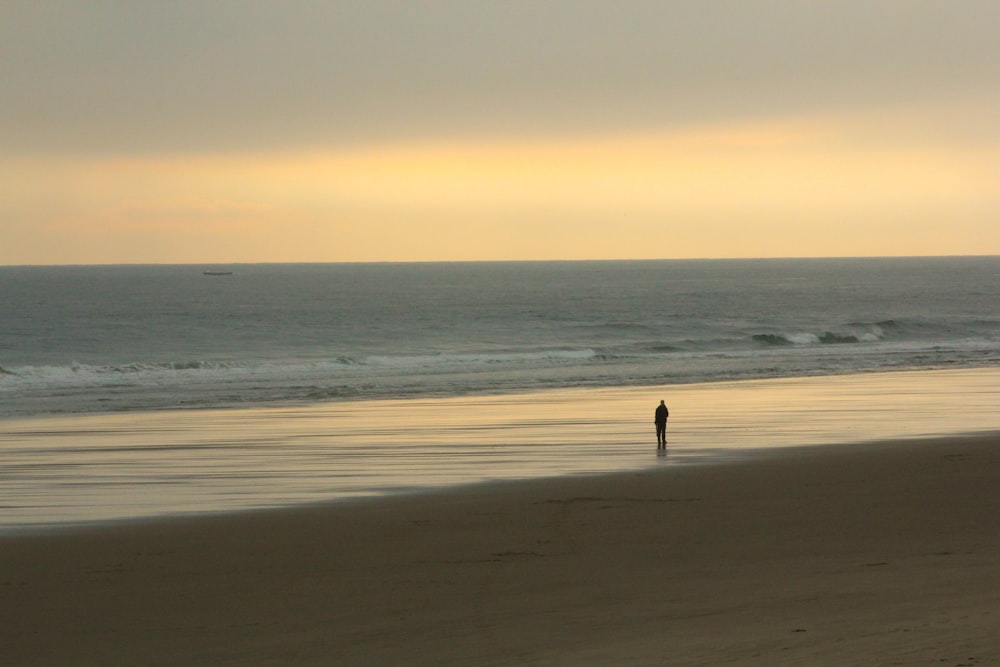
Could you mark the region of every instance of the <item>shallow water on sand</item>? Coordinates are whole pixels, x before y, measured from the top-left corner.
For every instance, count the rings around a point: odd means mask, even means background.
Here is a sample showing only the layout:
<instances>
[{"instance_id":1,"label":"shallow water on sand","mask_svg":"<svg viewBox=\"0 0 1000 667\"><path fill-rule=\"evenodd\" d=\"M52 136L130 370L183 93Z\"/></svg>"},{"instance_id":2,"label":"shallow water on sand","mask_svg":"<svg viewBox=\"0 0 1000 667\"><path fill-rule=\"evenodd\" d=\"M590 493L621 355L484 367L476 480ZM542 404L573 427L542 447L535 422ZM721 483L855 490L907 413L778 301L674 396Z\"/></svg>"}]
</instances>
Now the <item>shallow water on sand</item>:
<instances>
[{"instance_id":1,"label":"shallow water on sand","mask_svg":"<svg viewBox=\"0 0 1000 667\"><path fill-rule=\"evenodd\" d=\"M251 409L170 411L0 421L0 503L0 528L135 518L176 513L231 511L368 496L495 480L607 472L710 461L763 448L857 442L1000 430L1000 369L980 369L820 377L656 387L558 390L510 395L389 401L366 401ZM660 398L671 408L667 453L656 452L652 415Z\"/></svg>"}]
</instances>

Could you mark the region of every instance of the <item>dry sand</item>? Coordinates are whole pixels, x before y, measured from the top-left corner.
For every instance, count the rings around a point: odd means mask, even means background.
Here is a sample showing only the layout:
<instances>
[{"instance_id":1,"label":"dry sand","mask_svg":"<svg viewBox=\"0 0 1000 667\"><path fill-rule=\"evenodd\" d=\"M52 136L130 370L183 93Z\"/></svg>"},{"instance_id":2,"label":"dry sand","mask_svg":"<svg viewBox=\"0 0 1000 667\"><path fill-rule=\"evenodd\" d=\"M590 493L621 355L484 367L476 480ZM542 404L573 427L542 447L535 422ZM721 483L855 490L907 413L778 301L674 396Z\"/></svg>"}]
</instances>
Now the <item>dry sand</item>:
<instances>
[{"instance_id":1,"label":"dry sand","mask_svg":"<svg viewBox=\"0 0 1000 667\"><path fill-rule=\"evenodd\" d=\"M718 465L686 466L596 477L501 483L419 495L287 510L144 522L0 537L0 665L886 665L999 665L1000 656L1000 436L781 450Z\"/></svg>"}]
</instances>

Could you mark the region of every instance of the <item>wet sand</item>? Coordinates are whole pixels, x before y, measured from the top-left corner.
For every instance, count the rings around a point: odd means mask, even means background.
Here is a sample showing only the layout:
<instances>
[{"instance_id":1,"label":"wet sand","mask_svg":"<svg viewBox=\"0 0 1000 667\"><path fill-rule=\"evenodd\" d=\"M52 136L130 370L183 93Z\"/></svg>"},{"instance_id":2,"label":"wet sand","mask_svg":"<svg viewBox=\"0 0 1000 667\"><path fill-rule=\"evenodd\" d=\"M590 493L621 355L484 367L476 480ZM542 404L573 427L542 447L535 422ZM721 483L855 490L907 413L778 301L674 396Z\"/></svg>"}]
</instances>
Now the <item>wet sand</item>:
<instances>
[{"instance_id":1,"label":"wet sand","mask_svg":"<svg viewBox=\"0 0 1000 667\"><path fill-rule=\"evenodd\" d=\"M781 379L655 387L582 388L501 395L382 401L353 401L226 410L184 410L56 416L0 421L0 533L30 525L128 519L188 513L244 511L492 481L617 472L743 455L746 450L926 437L967 432L1000 431L1000 367ZM670 458L656 458L653 410L662 398L670 406Z\"/></svg>"},{"instance_id":2,"label":"wet sand","mask_svg":"<svg viewBox=\"0 0 1000 667\"><path fill-rule=\"evenodd\" d=\"M0 663L7 665L810 665L1000 665L1000 435L775 450L712 465L683 465L598 476L495 483L402 496L289 509L114 524L0 536Z\"/></svg>"}]
</instances>

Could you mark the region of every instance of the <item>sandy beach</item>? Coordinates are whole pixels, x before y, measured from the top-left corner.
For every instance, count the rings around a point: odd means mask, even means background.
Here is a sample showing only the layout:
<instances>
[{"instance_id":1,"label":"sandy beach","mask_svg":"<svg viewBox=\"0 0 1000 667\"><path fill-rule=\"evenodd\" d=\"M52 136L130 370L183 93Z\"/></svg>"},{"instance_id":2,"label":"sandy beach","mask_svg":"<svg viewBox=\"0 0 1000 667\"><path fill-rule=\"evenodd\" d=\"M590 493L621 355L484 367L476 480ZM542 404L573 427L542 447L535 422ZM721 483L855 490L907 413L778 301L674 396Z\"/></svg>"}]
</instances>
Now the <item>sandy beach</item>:
<instances>
[{"instance_id":1,"label":"sandy beach","mask_svg":"<svg viewBox=\"0 0 1000 667\"><path fill-rule=\"evenodd\" d=\"M0 661L6 665L947 665L1000 665L1000 493L1000 436L781 449L721 464L679 466L599 476L486 484L421 494L271 511L118 523L97 527L17 533L0 537Z\"/></svg>"}]
</instances>

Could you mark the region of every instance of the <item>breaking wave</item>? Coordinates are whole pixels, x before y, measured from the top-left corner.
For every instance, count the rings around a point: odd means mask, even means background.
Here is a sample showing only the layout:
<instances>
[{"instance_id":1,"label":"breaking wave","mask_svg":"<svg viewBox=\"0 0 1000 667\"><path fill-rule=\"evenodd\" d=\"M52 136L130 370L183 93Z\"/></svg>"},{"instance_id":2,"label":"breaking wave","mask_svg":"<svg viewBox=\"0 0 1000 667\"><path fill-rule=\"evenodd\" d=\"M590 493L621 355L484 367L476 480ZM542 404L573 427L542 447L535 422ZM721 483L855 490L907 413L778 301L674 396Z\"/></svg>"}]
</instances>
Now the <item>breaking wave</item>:
<instances>
[{"instance_id":1,"label":"breaking wave","mask_svg":"<svg viewBox=\"0 0 1000 667\"><path fill-rule=\"evenodd\" d=\"M839 331L826 330L819 333L807 332L783 333L763 333L751 335L751 339L758 343L769 346L808 345L834 345L868 343L877 343L887 338L887 330L895 329L896 325L893 320L872 324L850 324L845 330Z\"/></svg>"}]
</instances>

